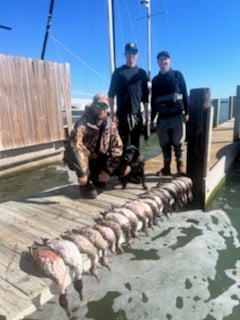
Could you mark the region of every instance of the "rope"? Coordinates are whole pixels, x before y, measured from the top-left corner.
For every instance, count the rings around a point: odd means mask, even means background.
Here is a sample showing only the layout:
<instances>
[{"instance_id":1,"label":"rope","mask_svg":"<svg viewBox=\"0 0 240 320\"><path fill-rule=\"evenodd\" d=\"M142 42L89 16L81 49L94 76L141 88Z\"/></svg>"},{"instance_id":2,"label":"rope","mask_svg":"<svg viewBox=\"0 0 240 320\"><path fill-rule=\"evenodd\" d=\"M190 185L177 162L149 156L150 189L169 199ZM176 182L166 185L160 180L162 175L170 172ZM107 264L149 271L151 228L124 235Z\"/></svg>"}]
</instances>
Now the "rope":
<instances>
[{"instance_id":1,"label":"rope","mask_svg":"<svg viewBox=\"0 0 240 320\"><path fill-rule=\"evenodd\" d=\"M82 64L92 71L93 72L99 77L103 80L107 82L108 83L109 83L109 79L106 78L96 70L89 65L89 64L84 61L76 54L71 50L65 46L62 42L58 40L51 34L50 35L50 36L53 40L54 41L74 57Z\"/></svg>"}]
</instances>

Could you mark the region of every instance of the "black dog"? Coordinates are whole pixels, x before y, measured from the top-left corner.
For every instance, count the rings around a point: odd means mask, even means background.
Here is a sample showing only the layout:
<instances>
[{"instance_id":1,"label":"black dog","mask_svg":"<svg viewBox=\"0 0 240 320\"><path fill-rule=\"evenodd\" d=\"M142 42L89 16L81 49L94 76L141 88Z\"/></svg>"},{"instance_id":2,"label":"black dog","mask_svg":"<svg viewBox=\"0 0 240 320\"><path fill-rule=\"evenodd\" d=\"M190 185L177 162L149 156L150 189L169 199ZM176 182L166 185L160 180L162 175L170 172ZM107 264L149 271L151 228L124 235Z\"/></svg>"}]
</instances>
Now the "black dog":
<instances>
[{"instance_id":1,"label":"black dog","mask_svg":"<svg viewBox=\"0 0 240 320\"><path fill-rule=\"evenodd\" d=\"M131 170L129 174L123 177L119 177L119 179L122 184L122 189L126 189L128 181L129 182L138 183L142 183L143 189L148 189L145 183L145 178L144 167L145 163L143 154L134 146L132 145L128 145L122 157L120 167L123 168L130 165L131 169Z\"/></svg>"}]
</instances>

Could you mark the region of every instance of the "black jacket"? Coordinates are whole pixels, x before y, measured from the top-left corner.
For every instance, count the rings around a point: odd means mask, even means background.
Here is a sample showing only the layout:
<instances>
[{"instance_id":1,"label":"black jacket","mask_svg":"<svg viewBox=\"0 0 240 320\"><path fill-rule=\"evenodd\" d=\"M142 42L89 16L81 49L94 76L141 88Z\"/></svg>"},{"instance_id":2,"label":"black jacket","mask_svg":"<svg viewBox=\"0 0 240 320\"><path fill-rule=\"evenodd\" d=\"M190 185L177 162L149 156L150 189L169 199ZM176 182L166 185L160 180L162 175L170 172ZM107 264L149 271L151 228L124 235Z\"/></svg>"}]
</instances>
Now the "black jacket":
<instances>
[{"instance_id":1,"label":"black jacket","mask_svg":"<svg viewBox=\"0 0 240 320\"><path fill-rule=\"evenodd\" d=\"M170 69L169 73L163 74L160 72L153 78L152 83L151 109L151 121L153 122L157 113L158 113L159 118L168 118L175 115L182 113L186 115L189 114L189 107L187 90L185 81L183 76L181 72ZM182 94L182 99L177 101L168 101L165 103L161 101L165 99L162 97L168 96L175 93Z\"/></svg>"},{"instance_id":2,"label":"black jacket","mask_svg":"<svg viewBox=\"0 0 240 320\"><path fill-rule=\"evenodd\" d=\"M131 114L138 114L140 111L140 106L141 102L148 102L148 95L149 93L147 83L147 75L145 71L137 66L132 68L127 66L128 65L123 65L115 70L112 76L111 82L108 95L113 99L116 94L117 98L117 116Z\"/></svg>"}]
</instances>

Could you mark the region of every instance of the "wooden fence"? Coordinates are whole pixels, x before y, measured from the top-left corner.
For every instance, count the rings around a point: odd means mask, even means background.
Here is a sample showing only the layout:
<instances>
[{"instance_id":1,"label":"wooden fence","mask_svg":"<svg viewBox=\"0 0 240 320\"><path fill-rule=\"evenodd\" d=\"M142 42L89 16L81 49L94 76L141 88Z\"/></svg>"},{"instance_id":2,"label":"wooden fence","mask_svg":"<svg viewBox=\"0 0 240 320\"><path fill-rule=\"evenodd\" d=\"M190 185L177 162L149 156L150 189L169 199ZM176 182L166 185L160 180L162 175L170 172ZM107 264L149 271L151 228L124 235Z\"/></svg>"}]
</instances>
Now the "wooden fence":
<instances>
[{"instance_id":1,"label":"wooden fence","mask_svg":"<svg viewBox=\"0 0 240 320\"><path fill-rule=\"evenodd\" d=\"M63 119L63 111L66 117L68 129L72 127L70 84L70 69L69 64L61 64L40 60L35 60L18 57L0 55L0 177L1 175L1 170L6 168L15 163L22 163L25 161L32 161L37 158L44 157L45 154L54 153L54 149L59 148L65 137Z\"/></svg>"}]
</instances>

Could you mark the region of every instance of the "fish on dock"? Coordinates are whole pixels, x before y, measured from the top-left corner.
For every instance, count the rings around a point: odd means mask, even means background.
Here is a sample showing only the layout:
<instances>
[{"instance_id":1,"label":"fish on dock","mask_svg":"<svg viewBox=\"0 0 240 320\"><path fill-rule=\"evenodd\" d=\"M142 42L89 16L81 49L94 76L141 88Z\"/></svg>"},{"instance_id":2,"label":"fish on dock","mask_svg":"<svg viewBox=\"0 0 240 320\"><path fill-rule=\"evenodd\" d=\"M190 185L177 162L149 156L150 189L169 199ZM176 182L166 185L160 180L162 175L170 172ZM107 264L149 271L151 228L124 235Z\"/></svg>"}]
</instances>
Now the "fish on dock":
<instances>
[{"instance_id":1,"label":"fish on dock","mask_svg":"<svg viewBox=\"0 0 240 320\"><path fill-rule=\"evenodd\" d=\"M60 236L64 239L72 241L75 243L81 253L85 253L89 258L91 262L90 272L99 282L99 278L97 269L96 265L97 257L97 248L85 237L84 237L81 235L68 230L63 234Z\"/></svg>"},{"instance_id":2,"label":"fish on dock","mask_svg":"<svg viewBox=\"0 0 240 320\"><path fill-rule=\"evenodd\" d=\"M158 204L155 200L154 198L149 195L143 195L145 196L140 196L139 199L140 201L144 201L143 202L148 204L151 208L153 215L153 225L158 225L158 218L160 215L160 210Z\"/></svg>"},{"instance_id":3,"label":"fish on dock","mask_svg":"<svg viewBox=\"0 0 240 320\"><path fill-rule=\"evenodd\" d=\"M145 210L142 205L134 201L130 201L126 203L124 207L128 208L129 209L135 213L138 219L142 224L142 226L141 231L142 231L147 234L147 216Z\"/></svg>"},{"instance_id":4,"label":"fish on dock","mask_svg":"<svg viewBox=\"0 0 240 320\"><path fill-rule=\"evenodd\" d=\"M73 233L79 234L87 239L96 247L98 251L100 251L101 256L100 254L99 260L101 265L107 267L110 271L110 269L107 257L107 250L108 244L106 240L103 237L100 232L92 227L88 226L84 226L82 227L77 227L73 229L72 230Z\"/></svg>"},{"instance_id":5,"label":"fish on dock","mask_svg":"<svg viewBox=\"0 0 240 320\"><path fill-rule=\"evenodd\" d=\"M122 214L114 211L108 211L103 214L104 218L104 220L112 221L119 224L125 236L126 243L129 244L130 244L131 240L131 226L130 222L128 218Z\"/></svg>"},{"instance_id":6,"label":"fish on dock","mask_svg":"<svg viewBox=\"0 0 240 320\"><path fill-rule=\"evenodd\" d=\"M110 226L106 226L106 225L100 223L96 223L94 226L95 229L99 231L105 240L107 241L110 251L115 255L117 254L116 249L116 243L117 241L116 236L113 230Z\"/></svg>"},{"instance_id":7,"label":"fish on dock","mask_svg":"<svg viewBox=\"0 0 240 320\"><path fill-rule=\"evenodd\" d=\"M172 212L172 206L175 202L175 200L172 195L169 191L158 186L156 186L151 188L151 192L152 192L158 195L161 199L163 203L163 211L162 211L165 216L168 217L168 214Z\"/></svg>"},{"instance_id":8,"label":"fish on dock","mask_svg":"<svg viewBox=\"0 0 240 320\"><path fill-rule=\"evenodd\" d=\"M34 244L28 248L29 252L34 262L43 273L46 276L50 278L58 285L60 293L59 298L59 304L65 311L68 317L72 316L69 308L66 290L66 282L68 271L63 259L47 246Z\"/></svg>"},{"instance_id":9,"label":"fish on dock","mask_svg":"<svg viewBox=\"0 0 240 320\"><path fill-rule=\"evenodd\" d=\"M127 208L123 207L118 207L120 208L115 208L113 209L114 211L119 213L123 215L129 219L131 227L131 233L132 237L137 238L138 236L138 227L139 221L137 217L134 212Z\"/></svg>"},{"instance_id":10,"label":"fish on dock","mask_svg":"<svg viewBox=\"0 0 240 320\"><path fill-rule=\"evenodd\" d=\"M64 239L60 238L55 238L53 239L41 239L43 240L43 244L50 248L51 249L62 258L67 266L74 272L74 276L73 285L75 289L78 293L81 301L82 299L83 301L83 296L82 292L83 288L82 276L83 272L83 261L81 253L75 243L69 240Z\"/></svg>"},{"instance_id":11,"label":"fish on dock","mask_svg":"<svg viewBox=\"0 0 240 320\"><path fill-rule=\"evenodd\" d=\"M105 220L102 216L95 219L96 223L101 225L104 226L108 227L112 229L115 235L116 239L116 250L119 250L121 253L124 252L124 251L121 245L121 241L123 238L123 232L121 228L121 225L117 222L109 220ZM104 216L104 213L103 214Z\"/></svg>"}]
</instances>

